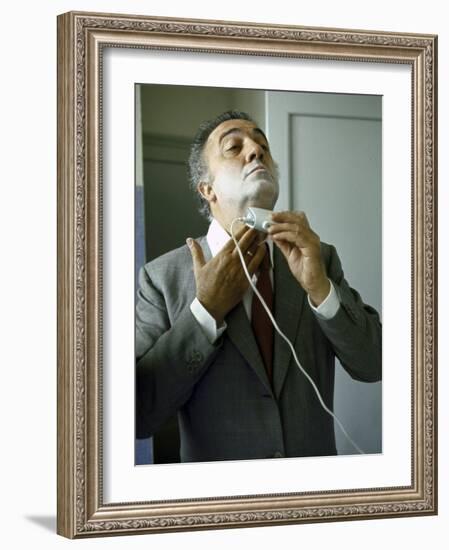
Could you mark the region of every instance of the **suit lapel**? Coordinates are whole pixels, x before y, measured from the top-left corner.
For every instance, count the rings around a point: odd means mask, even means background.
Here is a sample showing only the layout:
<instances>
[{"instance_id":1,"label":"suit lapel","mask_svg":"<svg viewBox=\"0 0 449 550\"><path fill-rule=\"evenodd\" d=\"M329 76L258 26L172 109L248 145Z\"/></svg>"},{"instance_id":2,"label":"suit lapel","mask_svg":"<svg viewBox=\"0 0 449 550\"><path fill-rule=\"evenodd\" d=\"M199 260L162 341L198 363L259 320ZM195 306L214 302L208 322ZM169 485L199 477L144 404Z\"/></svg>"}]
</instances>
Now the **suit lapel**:
<instances>
[{"instance_id":1,"label":"suit lapel","mask_svg":"<svg viewBox=\"0 0 449 550\"><path fill-rule=\"evenodd\" d=\"M306 294L300 285L293 276L282 253L275 244L274 249L274 300L275 318L280 329L284 333L294 346ZM275 330L274 343L273 376L274 392L277 399L280 395L287 372L289 364L292 358L292 353L290 348L283 338Z\"/></svg>"},{"instance_id":2,"label":"suit lapel","mask_svg":"<svg viewBox=\"0 0 449 550\"><path fill-rule=\"evenodd\" d=\"M268 391L272 392L271 386L266 371L251 325L247 316L242 301L226 316L226 321L227 327L226 331L229 338L261 380ZM199 240L202 247L204 256L206 262L210 260L212 256L206 237L203 237ZM193 278L193 286L195 282Z\"/></svg>"},{"instance_id":3,"label":"suit lapel","mask_svg":"<svg viewBox=\"0 0 449 550\"><path fill-rule=\"evenodd\" d=\"M266 371L253 331L242 302L240 302L228 315L226 318L228 336L263 383L268 391L272 392L271 386Z\"/></svg>"}]
</instances>

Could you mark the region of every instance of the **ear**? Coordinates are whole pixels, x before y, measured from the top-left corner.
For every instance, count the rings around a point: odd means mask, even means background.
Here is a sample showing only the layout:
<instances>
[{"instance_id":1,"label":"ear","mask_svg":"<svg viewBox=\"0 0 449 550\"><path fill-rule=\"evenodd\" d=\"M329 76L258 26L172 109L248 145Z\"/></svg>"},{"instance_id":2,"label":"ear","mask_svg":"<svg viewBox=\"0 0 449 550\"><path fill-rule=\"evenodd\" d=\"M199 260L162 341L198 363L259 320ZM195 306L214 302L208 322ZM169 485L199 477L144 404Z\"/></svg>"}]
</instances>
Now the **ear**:
<instances>
[{"instance_id":1,"label":"ear","mask_svg":"<svg viewBox=\"0 0 449 550\"><path fill-rule=\"evenodd\" d=\"M210 183L204 182L200 182L197 187L197 191L199 192L202 197L210 203L212 203L216 202L217 198L217 197L214 190L212 185Z\"/></svg>"}]
</instances>

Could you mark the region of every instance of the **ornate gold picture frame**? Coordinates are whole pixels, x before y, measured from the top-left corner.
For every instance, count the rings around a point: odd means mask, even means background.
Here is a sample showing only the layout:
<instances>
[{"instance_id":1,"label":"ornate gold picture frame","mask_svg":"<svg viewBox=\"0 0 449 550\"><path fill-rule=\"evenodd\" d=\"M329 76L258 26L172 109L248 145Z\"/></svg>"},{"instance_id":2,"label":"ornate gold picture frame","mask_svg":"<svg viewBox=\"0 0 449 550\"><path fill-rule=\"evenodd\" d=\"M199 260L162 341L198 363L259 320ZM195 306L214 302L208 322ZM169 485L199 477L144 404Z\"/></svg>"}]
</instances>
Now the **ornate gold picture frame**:
<instances>
[{"instance_id":1,"label":"ornate gold picture frame","mask_svg":"<svg viewBox=\"0 0 449 550\"><path fill-rule=\"evenodd\" d=\"M428 515L437 513L437 360L436 294L437 272L436 199L437 167L437 36L430 35L377 32L139 16L71 12L58 16L58 512L57 529L59 534L71 538L125 534L270 525L324 521ZM146 501L106 502L104 498L103 395L103 374L106 367L103 354L104 271L103 258L103 109L103 54L109 48L137 51L201 52L206 55L239 55L249 60L262 56L272 58L323 60L337 64L341 62L402 65L410 67L411 107L411 228L411 310L402 312L411 325L410 379L411 419L406 429L411 429L410 463L411 481L410 485L365 487L298 492L268 493L262 488L260 494L154 499L149 486Z\"/></svg>"}]
</instances>

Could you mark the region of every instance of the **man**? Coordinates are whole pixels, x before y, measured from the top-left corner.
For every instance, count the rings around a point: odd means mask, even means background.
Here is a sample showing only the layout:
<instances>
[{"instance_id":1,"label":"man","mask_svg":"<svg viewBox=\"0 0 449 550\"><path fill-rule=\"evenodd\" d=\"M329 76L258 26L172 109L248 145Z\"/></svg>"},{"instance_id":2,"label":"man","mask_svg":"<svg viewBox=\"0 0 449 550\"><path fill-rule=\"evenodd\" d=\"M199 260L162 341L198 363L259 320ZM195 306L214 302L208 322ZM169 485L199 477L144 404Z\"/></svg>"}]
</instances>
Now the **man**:
<instances>
[{"instance_id":1,"label":"man","mask_svg":"<svg viewBox=\"0 0 449 550\"><path fill-rule=\"evenodd\" d=\"M192 146L190 160L191 181L211 222L207 236L194 240L188 237L187 245L170 252L147 264L141 271L136 321L137 383L137 435L143 437L154 434L168 417L177 412L181 439L181 461L193 461L329 455L336 454L333 418L323 408L310 383L298 368L286 343L265 320L243 270L237 249L229 235L233 220L244 215L249 205L272 210L278 197L277 169L264 134L246 113L229 111L201 126ZM322 242L310 227L305 214L300 212L274 212L266 245L264 235L241 224L234 230L249 272L258 283L265 279L265 294L271 302L275 320L294 346L303 367L315 382L327 407L332 409L334 384L334 361L335 355L353 378L369 382L381 379L381 328L378 316L345 281L335 248Z\"/></svg>"}]
</instances>

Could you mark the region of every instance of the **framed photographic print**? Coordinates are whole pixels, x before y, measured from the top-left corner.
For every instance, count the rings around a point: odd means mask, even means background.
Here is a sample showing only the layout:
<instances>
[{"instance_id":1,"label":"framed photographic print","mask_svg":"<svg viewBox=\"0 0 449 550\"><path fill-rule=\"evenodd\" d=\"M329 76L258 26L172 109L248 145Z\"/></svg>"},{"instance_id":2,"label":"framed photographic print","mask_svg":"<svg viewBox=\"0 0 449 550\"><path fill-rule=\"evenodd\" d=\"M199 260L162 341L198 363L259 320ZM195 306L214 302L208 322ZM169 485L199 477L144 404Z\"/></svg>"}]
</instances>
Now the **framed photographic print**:
<instances>
[{"instance_id":1,"label":"framed photographic print","mask_svg":"<svg viewBox=\"0 0 449 550\"><path fill-rule=\"evenodd\" d=\"M58 533L71 538L93 536L435 514L437 510L436 365L436 84L437 36L427 35L72 12L58 17ZM274 317L293 343L293 350L274 332L268 369L264 344L250 323L257 317L242 291L232 304L225 269L215 276L219 259L238 266L240 261L229 235L231 219L247 214L237 204L276 211L267 238ZM315 281L326 281L326 292L317 300L319 285L307 282L298 266L310 254ZM211 334L194 301L218 304ZM249 239L241 228L240 245L251 257L260 255ZM232 193L235 170L243 175L236 199ZM276 220L288 233L276 237ZM262 269L247 260L258 280ZM239 203L243 191L255 194Z\"/></svg>"}]
</instances>

